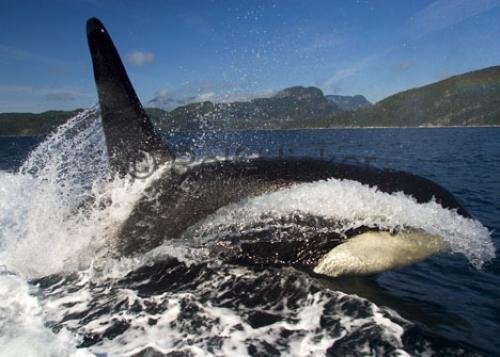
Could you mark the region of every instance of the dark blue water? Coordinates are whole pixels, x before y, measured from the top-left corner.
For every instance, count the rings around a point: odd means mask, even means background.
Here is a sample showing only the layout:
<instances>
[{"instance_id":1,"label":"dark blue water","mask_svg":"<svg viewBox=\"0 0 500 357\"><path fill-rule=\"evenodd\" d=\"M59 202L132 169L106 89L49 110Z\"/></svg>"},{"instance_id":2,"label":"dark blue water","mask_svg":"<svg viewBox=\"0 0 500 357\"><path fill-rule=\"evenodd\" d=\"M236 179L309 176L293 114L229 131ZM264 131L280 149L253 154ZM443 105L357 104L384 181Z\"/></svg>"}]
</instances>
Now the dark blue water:
<instances>
[{"instance_id":1,"label":"dark blue water","mask_svg":"<svg viewBox=\"0 0 500 357\"><path fill-rule=\"evenodd\" d=\"M254 153L271 156L308 156L402 170L426 177L444 186L454 194L472 214L491 230L497 251L500 246L500 128L450 128L446 129L362 129L279 131L226 133L221 141L221 133L205 134L201 151L219 154L224 153L250 155ZM474 344L486 351L500 353L500 286L500 262L498 258L479 271L469 266L465 260L458 256L438 257L401 270L380 274L371 285L364 280L359 284L353 279L332 285L368 298L375 303L389 306L411 320L419 321L431 330L441 333L451 338ZM178 149L190 148L191 139L198 136L192 134L186 136L178 135L172 138Z\"/></svg>"},{"instance_id":2,"label":"dark blue water","mask_svg":"<svg viewBox=\"0 0 500 357\"><path fill-rule=\"evenodd\" d=\"M14 171L20 166L27 157L32 149L33 149L44 139L40 137L12 137L0 137L0 170L5 171Z\"/></svg>"},{"instance_id":3,"label":"dark blue water","mask_svg":"<svg viewBox=\"0 0 500 357\"><path fill-rule=\"evenodd\" d=\"M181 133L171 134L165 138L179 154L196 159L216 156L249 157L253 155L268 156L320 157L324 159L372 165L408 171L428 178L442 185L454 194L473 215L492 231L492 236L496 247L500 247L500 128L451 128L447 129L419 129L307 130L289 131ZM479 271L470 266L466 259L458 255L442 255L403 269L387 272L371 278L349 278L321 281L325 287L364 297L381 306L388 306L433 336L441 336L482 354L500 355L500 262L498 258L487 264ZM29 152L41 139L37 138L9 138L0 138L0 170L15 171Z\"/></svg>"}]
</instances>

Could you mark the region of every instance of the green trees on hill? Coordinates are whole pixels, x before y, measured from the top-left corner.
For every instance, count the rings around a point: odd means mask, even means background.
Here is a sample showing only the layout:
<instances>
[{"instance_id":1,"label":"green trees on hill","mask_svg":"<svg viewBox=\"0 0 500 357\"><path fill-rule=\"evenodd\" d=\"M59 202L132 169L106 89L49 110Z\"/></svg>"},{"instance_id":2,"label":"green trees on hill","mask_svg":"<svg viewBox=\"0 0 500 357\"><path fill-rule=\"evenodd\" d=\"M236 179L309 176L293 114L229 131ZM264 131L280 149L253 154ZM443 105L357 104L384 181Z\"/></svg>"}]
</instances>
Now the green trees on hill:
<instances>
[{"instance_id":1,"label":"green trees on hill","mask_svg":"<svg viewBox=\"0 0 500 357\"><path fill-rule=\"evenodd\" d=\"M370 106L364 106L354 111L347 111L326 97L320 89L313 87L303 87L299 86L287 88L268 98L258 98L244 102L223 103L201 102L179 107L169 112L156 108L146 109L156 126L163 130L176 130L180 131L214 129L228 130L249 129L284 129L381 126L395 127L500 125L500 65L456 76L432 84L398 93ZM45 135L82 110L68 111L48 111L40 114L24 113L0 113L0 135Z\"/></svg>"},{"instance_id":2,"label":"green trees on hill","mask_svg":"<svg viewBox=\"0 0 500 357\"><path fill-rule=\"evenodd\" d=\"M70 118L82 111L81 108L73 111L47 111L39 114L27 113L0 113L0 136L12 135L29 136L45 135L52 131L60 125L66 122Z\"/></svg>"}]
</instances>

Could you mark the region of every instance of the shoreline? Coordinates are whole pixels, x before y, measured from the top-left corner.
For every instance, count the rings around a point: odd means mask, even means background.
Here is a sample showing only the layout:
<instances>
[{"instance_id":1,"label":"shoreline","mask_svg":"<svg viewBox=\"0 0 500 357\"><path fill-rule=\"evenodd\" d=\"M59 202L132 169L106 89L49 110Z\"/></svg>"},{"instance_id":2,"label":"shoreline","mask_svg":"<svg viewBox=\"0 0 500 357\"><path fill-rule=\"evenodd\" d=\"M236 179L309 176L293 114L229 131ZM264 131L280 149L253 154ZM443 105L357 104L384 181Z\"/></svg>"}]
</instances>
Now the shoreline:
<instances>
[{"instance_id":1,"label":"shoreline","mask_svg":"<svg viewBox=\"0 0 500 357\"><path fill-rule=\"evenodd\" d=\"M313 130L353 130L376 129L454 129L461 128L466 129L489 128L500 128L500 125L474 125L470 126L396 126L370 126L362 127L358 126L348 127L329 127L307 128L286 128L288 129L275 128L242 129L216 129L192 130L186 131L182 130L176 131L160 131L165 134L199 132L222 132L267 131L290 131ZM0 138L16 138L20 137L43 138L51 133L46 134L32 135L0 135Z\"/></svg>"},{"instance_id":2,"label":"shoreline","mask_svg":"<svg viewBox=\"0 0 500 357\"><path fill-rule=\"evenodd\" d=\"M500 128L500 125L475 125L473 126L431 126L427 127L419 126L397 127L389 126L351 127L329 127L307 128L297 128L281 129L277 128L243 129L215 129L193 130L185 131L181 130L177 131L160 131L165 134L199 132L228 132L263 131L292 131L315 130L353 130L376 129L445 129L462 128L467 129L490 128Z\"/></svg>"},{"instance_id":3,"label":"shoreline","mask_svg":"<svg viewBox=\"0 0 500 357\"><path fill-rule=\"evenodd\" d=\"M318 130L355 129L436 129L459 128L500 128L500 124L498 125L483 125L461 126L358 126L332 127L305 128L279 129L233 129L230 131L234 131L263 130L261 131L267 130L271 131L276 130L280 130L284 131L291 130L289 131L300 130Z\"/></svg>"}]
</instances>

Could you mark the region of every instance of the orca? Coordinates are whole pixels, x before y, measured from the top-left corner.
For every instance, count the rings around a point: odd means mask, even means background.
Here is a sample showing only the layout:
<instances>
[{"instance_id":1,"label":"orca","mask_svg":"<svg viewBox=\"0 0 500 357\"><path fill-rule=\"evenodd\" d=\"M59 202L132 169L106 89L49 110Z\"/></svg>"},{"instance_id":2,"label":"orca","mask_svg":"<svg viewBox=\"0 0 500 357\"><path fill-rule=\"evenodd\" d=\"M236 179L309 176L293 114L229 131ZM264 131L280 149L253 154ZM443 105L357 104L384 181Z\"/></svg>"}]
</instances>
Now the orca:
<instances>
[{"instance_id":1,"label":"orca","mask_svg":"<svg viewBox=\"0 0 500 357\"><path fill-rule=\"evenodd\" d=\"M227 205L295 185L334 178L357 181L386 193L402 192L413 197L419 203L425 203L433 199L443 207L452 210L467 218L472 217L452 194L431 180L405 172L305 158L281 158L277 159L258 158L249 160L231 160L207 162L165 170L146 190L120 228L117 238L117 252L124 256L131 256L151 250L167 240L179 239L192 226ZM281 234L282 239L245 240L226 239L214 248L215 253L230 262L257 265L289 265L312 270L317 273L332 276L355 274L371 274L420 261L442 250L445 245L441 237L431 237L421 232L380 232L372 228L351 230L342 236L332 233L320 234L313 224L300 220L294 223L312 233L305 239L291 228L289 234ZM124 66L107 30L97 18L90 18L87 23L87 35L93 66L111 172L115 175L126 176L147 157L152 159L158 166L171 164L175 168L175 155L155 129L143 108L128 77ZM422 238L429 242L422 247ZM351 257L351 264L345 263Z\"/></svg>"}]
</instances>

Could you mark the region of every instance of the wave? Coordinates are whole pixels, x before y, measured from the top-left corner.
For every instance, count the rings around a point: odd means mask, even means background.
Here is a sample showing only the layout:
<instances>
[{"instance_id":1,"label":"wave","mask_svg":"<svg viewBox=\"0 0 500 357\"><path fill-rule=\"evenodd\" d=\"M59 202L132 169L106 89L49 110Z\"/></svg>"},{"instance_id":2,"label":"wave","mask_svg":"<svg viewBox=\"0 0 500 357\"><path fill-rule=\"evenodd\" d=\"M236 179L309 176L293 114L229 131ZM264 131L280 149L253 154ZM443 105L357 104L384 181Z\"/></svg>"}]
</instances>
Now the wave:
<instances>
[{"instance_id":1,"label":"wave","mask_svg":"<svg viewBox=\"0 0 500 357\"><path fill-rule=\"evenodd\" d=\"M135 202L150 182L156 178L153 174L150 180L136 180L113 178L108 175L106 147L97 109L92 108L71 119L45 140L33 151L17 173L0 173L0 263L27 277L35 277L66 271L86 269L98 259L110 255L115 231L128 216Z\"/></svg>"},{"instance_id":2,"label":"wave","mask_svg":"<svg viewBox=\"0 0 500 357\"><path fill-rule=\"evenodd\" d=\"M354 229L365 227L391 231L398 231L408 229L421 230L431 235L436 235L444 238L453 253L462 253L477 268L495 257L495 249L488 230L479 221L463 217L453 210L446 209L434 201L422 204L401 192L390 194L379 191L376 187L371 187L352 180L329 179L329 180L298 184L274 192L251 198L224 207L205 219L190 230L190 234L207 244L214 241L229 227L243 230L254 225L262 226L263 222L271 224L285 220L290 217L301 216L305 218L310 216L331 222L329 227L331 231L342 234Z\"/></svg>"},{"instance_id":3,"label":"wave","mask_svg":"<svg viewBox=\"0 0 500 357\"><path fill-rule=\"evenodd\" d=\"M0 330L0 354L89 356L94 354L129 355L154 351L166 353L177 351L199 355L263 354L302 355L321 353L328 350L338 353L388 353L401 354L422 352L420 347L404 338L413 325L388 309L379 307L362 298L322 288L318 282L302 272L289 268L261 270L224 264L208 257L204 250L188 245L166 243L143 255L131 258L116 257L113 248L115 234L147 187L169 168L165 166L146 180L115 179L108 175L106 150L97 109L92 108L72 119L38 146L16 173L0 172ZM495 256L488 230L478 222L444 209L434 201L422 205L403 193L387 194L353 181L332 179L308 184L300 184L224 207L191 228L190 232L204 244L213 242L224 228L230 226L243 228L258 224L274 224L285 216L312 216L329 224L329 228L341 233L363 226L394 230L412 227L443 236L448 242L452 251L462 253L477 267ZM437 347L427 342L429 349Z\"/></svg>"},{"instance_id":4,"label":"wave","mask_svg":"<svg viewBox=\"0 0 500 357\"><path fill-rule=\"evenodd\" d=\"M97 109L91 108L70 120L35 149L17 173L0 173L0 208L0 263L29 277L41 276L58 272L85 269L101 258L113 257L114 235L128 216L144 190L162 174L162 170L144 180L112 179L108 174L106 149ZM311 216L331 222L329 229L339 234L361 227L370 227L391 231L412 228L443 237L453 253L463 253L477 269L495 257L495 250L488 231L479 221L462 217L453 210L445 209L433 201L419 205L413 198L402 193L388 194L355 181L330 179L325 181L299 184L223 207L190 229L189 233L206 243L217 239L225 227L233 226L242 230L257 223L261 225L292 216Z\"/></svg>"},{"instance_id":5,"label":"wave","mask_svg":"<svg viewBox=\"0 0 500 357\"><path fill-rule=\"evenodd\" d=\"M61 329L57 335L45 327L46 315L42 305L36 296L36 288L32 287L23 279L7 271L0 269L0 355L5 356L47 357L54 356L87 357L95 355L88 351L76 349L77 340L73 334L65 329Z\"/></svg>"}]
</instances>

